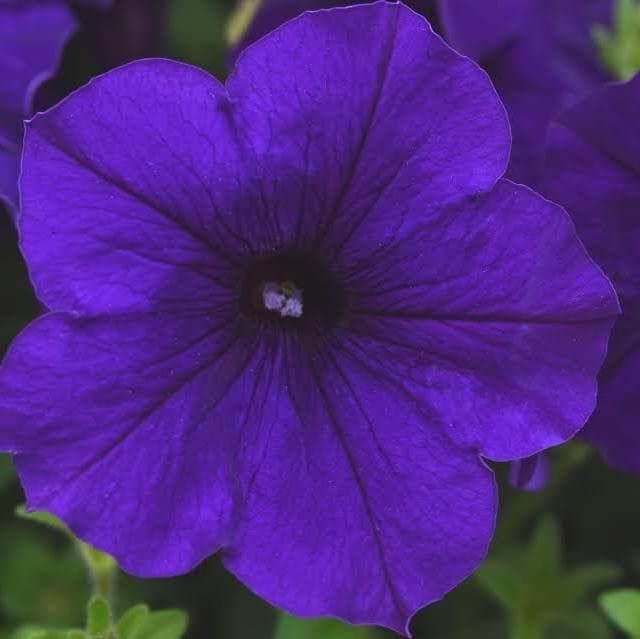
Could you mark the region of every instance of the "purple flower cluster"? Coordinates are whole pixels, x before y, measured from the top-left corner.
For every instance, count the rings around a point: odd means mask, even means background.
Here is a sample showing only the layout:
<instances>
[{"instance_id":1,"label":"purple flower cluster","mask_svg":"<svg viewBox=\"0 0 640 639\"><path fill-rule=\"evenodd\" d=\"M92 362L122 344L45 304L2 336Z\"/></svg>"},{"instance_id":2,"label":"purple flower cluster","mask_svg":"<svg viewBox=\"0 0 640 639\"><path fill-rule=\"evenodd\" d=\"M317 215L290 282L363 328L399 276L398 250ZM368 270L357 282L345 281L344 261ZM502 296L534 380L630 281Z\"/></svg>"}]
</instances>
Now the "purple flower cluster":
<instances>
[{"instance_id":1,"label":"purple flower cluster","mask_svg":"<svg viewBox=\"0 0 640 639\"><path fill-rule=\"evenodd\" d=\"M58 514L77 536L114 555L124 570L146 577L185 573L214 552L253 592L298 615L335 616L353 623L377 623L408 635L411 615L465 579L485 556L497 513L496 485L486 461L514 461L512 480L533 490L543 484L549 468L538 452L571 439L586 424L595 409L600 366L601 398L584 434L614 465L640 472L638 375L640 370L640 80L597 88L605 79L592 54L589 27L610 21L610 0L521 2L509 13L506 1L441 0L422 7L456 48L481 62L487 71L443 42L423 17L401 4L379 2L302 14L261 38L260 12L226 85L192 66L161 59L140 60L102 75L27 123L21 168L19 233L34 287L47 312L18 336L0 367L0 449L12 452L30 507ZM19 123L29 108L33 87L51 68L73 24L64 7L56 6L62 17L55 42L0 60L7 67L30 60L0 109L11 167L8 195L14 202ZM264 6L270 29L304 8L290 0ZM536 186L547 198L504 177L513 176Z\"/></svg>"}]
</instances>

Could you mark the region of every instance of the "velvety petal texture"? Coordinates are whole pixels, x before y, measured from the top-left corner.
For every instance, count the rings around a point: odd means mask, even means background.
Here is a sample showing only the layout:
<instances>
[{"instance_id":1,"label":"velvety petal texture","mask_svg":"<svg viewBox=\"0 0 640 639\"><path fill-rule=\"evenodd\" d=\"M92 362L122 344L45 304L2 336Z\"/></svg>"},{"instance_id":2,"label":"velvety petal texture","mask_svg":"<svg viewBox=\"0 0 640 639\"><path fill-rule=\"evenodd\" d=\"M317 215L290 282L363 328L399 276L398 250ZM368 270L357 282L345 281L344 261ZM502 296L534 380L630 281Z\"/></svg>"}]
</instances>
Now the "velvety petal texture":
<instances>
[{"instance_id":1,"label":"velvety petal texture","mask_svg":"<svg viewBox=\"0 0 640 639\"><path fill-rule=\"evenodd\" d=\"M39 2L0 2L0 101L0 197L13 207L17 204L17 184L15 179L18 171L18 157L22 134L22 120L29 115L34 94L40 84L55 72L65 43L75 28L74 18L64 2L55 0L43 0Z\"/></svg>"},{"instance_id":2,"label":"velvety petal texture","mask_svg":"<svg viewBox=\"0 0 640 639\"><path fill-rule=\"evenodd\" d=\"M625 470L640 472L640 349L640 120L640 75L626 83L609 85L597 91L574 108L561 115L550 131L544 186L550 197L564 205L573 217L583 240L594 257L614 282L624 311L614 329L606 365L601 377L601 390L597 410L584 432L585 437L602 451L609 462Z\"/></svg>"},{"instance_id":3,"label":"velvety petal texture","mask_svg":"<svg viewBox=\"0 0 640 639\"><path fill-rule=\"evenodd\" d=\"M53 510L82 538L114 555L125 569L142 576L179 574L218 549L227 568L265 599L298 615L336 616L354 623L376 623L406 634L412 614L463 580L482 561L491 537L497 506L493 475L481 459L517 460L568 439L584 424L595 404L595 380L619 304L607 279L586 254L565 211L527 189L502 179L511 149L507 116L486 74L435 36L424 19L400 4L379 3L303 14L245 50L226 86L191 66L156 59L133 63L96 79L27 125L22 177L21 242L39 298L53 311L29 326L13 344L0 371L0 448L13 452L30 507Z\"/></svg>"}]
</instances>

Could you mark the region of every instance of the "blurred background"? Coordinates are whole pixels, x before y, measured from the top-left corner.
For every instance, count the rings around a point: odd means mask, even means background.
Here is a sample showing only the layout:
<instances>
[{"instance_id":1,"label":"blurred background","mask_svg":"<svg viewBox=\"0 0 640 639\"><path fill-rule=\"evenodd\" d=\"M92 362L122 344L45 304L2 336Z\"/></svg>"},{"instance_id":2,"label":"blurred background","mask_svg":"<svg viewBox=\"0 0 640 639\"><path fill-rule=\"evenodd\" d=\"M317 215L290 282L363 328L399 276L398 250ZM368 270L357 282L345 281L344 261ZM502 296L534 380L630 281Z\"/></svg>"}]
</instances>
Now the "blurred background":
<instances>
[{"instance_id":1,"label":"blurred background","mask_svg":"<svg viewBox=\"0 0 640 639\"><path fill-rule=\"evenodd\" d=\"M551 452L552 478L543 492L529 493L511 488L507 480L507 468L496 465L501 491L501 513L489 558L477 573L441 601L419 612L411 626L416 639L599 639L640 636L640 602L626 604L602 594L622 588L640 588L640 480L610 469L584 444L572 443ZM108 13L75 7L81 27L66 48L59 74L40 89L35 102L42 109L102 71L132 58L161 55L197 64L224 80L230 57L225 31L234 8L232 0L119 0ZM60 531L17 517L14 510L24 500L8 456L0 456L0 639L30 637L28 627L63 629L85 626L85 608L92 586L76 544ZM113 606L117 615L136 603L144 602L152 609L181 608L189 614L186 636L195 639L370 639L396 636L380 629L350 628L331 621L294 620L281 614L253 595L222 569L217 559L209 559L189 575L174 579L142 580L117 573ZM18 242L6 212L0 209L0 355L23 326L40 312L18 249ZM165 628L154 639L173 639L183 632Z\"/></svg>"}]
</instances>

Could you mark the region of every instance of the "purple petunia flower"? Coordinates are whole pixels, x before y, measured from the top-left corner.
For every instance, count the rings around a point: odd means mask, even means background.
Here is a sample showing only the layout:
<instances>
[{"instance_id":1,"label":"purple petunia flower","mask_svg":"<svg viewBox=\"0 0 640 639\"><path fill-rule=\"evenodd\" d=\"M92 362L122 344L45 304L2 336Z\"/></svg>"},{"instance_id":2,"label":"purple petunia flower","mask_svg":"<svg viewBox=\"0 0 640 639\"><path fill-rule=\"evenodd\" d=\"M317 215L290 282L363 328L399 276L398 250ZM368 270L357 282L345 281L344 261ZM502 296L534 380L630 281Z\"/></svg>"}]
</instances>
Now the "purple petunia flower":
<instances>
[{"instance_id":1,"label":"purple petunia flower","mask_svg":"<svg viewBox=\"0 0 640 639\"><path fill-rule=\"evenodd\" d=\"M18 154L22 136L22 120L30 114L32 100L37 87L55 72L65 43L75 28L74 18L64 3L55 0L24 2L16 0L0 0L0 204L3 199L12 209L17 205Z\"/></svg>"},{"instance_id":2,"label":"purple petunia flower","mask_svg":"<svg viewBox=\"0 0 640 639\"><path fill-rule=\"evenodd\" d=\"M610 84L599 90L572 109L562 114L550 131L544 186L548 193L569 210L587 247L614 282L624 311L614 329L606 363L601 376L601 389L596 411L583 432L584 438L600 450L609 463L627 471L640 472L640 151L640 74L626 84Z\"/></svg>"},{"instance_id":3,"label":"purple petunia flower","mask_svg":"<svg viewBox=\"0 0 640 639\"><path fill-rule=\"evenodd\" d=\"M159 59L134 63L98 78L27 125L22 178L21 242L38 295L51 312L30 325L10 348L0 372L0 447L13 453L30 506L58 514L78 536L114 555L126 571L145 576L183 573L217 550L227 568L265 599L298 615L336 616L354 623L378 623L405 633L412 613L458 584L483 559L495 524L496 492L493 475L483 461L520 459L570 438L585 423L595 403L595 380L618 305L609 282L588 257L566 212L526 188L502 180L511 147L506 115L485 73L434 36L425 20L401 5L382 3L304 14L245 50L225 87L195 67Z\"/></svg>"}]
</instances>

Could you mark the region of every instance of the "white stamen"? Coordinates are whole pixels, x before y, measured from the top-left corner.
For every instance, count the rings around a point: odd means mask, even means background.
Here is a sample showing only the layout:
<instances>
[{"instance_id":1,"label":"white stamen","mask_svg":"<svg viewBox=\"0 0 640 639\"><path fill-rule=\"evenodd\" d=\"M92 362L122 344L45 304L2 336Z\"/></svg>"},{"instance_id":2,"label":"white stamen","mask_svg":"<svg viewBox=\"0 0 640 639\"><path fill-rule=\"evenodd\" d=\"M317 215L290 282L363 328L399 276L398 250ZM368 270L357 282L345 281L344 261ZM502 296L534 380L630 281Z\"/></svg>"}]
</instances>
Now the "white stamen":
<instances>
[{"instance_id":1,"label":"white stamen","mask_svg":"<svg viewBox=\"0 0 640 639\"><path fill-rule=\"evenodd\" d=\"M268 282L263 285L262 293L263 303L266 310L276 312L282 317L300 318L303 314L303 292L290 282Z\"/></svg>"}]
</instances>

